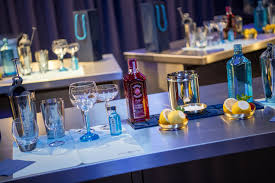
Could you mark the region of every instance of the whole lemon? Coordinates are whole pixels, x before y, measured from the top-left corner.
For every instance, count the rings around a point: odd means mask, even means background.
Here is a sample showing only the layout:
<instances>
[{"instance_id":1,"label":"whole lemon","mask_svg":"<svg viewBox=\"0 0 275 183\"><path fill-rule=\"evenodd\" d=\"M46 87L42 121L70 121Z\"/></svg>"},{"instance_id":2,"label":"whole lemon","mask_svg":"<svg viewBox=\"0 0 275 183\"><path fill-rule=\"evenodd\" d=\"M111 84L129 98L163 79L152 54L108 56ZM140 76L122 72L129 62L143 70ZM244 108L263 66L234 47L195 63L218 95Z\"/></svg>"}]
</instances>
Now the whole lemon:
<instances>
[{"instance_id":1,"label":"whole lemon","mask_svg":"<svg viewBox=\"0 0 275 183\"><path fill-rule=\"evenodd\" d=\"M178 110L173 110L175 111L171 111L168 115L168 119L169 123L174 124L184 123L186 121L186 117L184 113L183 112Z\"/></svg>"}]
</instances>

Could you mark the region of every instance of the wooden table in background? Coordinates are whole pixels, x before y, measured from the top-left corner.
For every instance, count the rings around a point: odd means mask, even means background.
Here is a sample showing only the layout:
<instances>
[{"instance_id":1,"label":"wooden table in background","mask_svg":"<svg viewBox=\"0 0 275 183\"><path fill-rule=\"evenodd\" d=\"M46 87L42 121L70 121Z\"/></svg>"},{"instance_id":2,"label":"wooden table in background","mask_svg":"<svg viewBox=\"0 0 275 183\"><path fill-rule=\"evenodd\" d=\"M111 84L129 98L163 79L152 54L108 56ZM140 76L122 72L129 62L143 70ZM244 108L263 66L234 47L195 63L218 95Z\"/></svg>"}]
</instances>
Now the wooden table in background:
<instances>
[{"instance_id":1,"label":"wooden table in background","mask_svg":"<svg viewBox=\"0 0 275 183\"><path fill-rule=\"evenodd\" d=\"M215 52L209 53L205 51L193 51L181 50L184 46L184 40L178 40L170 43L170 49L159 53L152 52L148 52L144 49L140 49L124 52L124 56L126 60L130 58L136 58L138 62L138 66L139 70L147 76L148 93L154 93L158 92L167 91L167 82L166 78L168 73L184 70L192 69L197 66L203 66L221 61L229 58L233 56L233 48L229 50ZM254 43L243 46L243 53L245 54L257 51L263 49L267 47L267 43L275 43L275 34L260 34Z\"/></svg>"}]
</instances>

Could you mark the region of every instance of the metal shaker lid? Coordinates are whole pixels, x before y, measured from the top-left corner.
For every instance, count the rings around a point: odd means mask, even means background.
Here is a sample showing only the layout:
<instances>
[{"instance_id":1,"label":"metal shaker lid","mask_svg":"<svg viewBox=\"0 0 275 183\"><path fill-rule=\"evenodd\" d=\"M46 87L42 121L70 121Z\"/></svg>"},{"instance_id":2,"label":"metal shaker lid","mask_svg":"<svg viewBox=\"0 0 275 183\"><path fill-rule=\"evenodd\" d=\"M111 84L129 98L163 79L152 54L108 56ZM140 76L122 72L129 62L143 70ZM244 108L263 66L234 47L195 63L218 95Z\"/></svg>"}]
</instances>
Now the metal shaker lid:
<instances>
[{"instance_id":1,"label":"metal shaker lid","mask_svg":"<svg viewBox=\"0 0 275 183\"><path fill-rule=\"evenodd\" d=\"M170 81L180 81L178 80L184 81L191 80L197 78L198 78L198 74L193 70L183 70L185 71L180 71L167 74L167 80Z\"/></svg>"}]
</instances>

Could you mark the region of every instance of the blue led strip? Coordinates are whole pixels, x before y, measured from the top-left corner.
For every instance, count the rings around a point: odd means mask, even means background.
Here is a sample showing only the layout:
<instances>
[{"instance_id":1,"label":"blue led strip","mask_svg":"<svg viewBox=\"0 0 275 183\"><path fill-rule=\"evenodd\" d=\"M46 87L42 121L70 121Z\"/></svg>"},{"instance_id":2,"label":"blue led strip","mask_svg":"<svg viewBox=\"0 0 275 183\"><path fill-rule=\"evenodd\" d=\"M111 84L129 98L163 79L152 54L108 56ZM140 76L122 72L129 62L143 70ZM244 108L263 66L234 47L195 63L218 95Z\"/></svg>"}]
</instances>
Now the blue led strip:
<instances>
[{"instance_id":1,"label":"blue led strip","mask_svg":"<svg viewBox=\"0 0 275 183\"><path fill-rule=\"evenodd\" d=\"M75 14L75 22L74 20L75 26L74 24L75 32L75 36L78 40L82 40L86 39L87 35L86 27L85 24L86 26L85 19L85 14L82 14L82 22L83 36L80 37L78 34L77 24L78 18L78 14Z\"/></svg>"},{"instance_id":2,"label":"blue led strip","mask_svg":"<svg viewBox=\"0 0 275 183\"><path fill-rule=\"evenodd\" d=\"M168 25L166 13L165 6L162 4L160 4L162 11L164 24L162 28L162 26L160 22L160 9L158 4L155 5L157 17L157 25L158 29L162 32L165 32L167 29Z\"/></svg>"}]
</instances>

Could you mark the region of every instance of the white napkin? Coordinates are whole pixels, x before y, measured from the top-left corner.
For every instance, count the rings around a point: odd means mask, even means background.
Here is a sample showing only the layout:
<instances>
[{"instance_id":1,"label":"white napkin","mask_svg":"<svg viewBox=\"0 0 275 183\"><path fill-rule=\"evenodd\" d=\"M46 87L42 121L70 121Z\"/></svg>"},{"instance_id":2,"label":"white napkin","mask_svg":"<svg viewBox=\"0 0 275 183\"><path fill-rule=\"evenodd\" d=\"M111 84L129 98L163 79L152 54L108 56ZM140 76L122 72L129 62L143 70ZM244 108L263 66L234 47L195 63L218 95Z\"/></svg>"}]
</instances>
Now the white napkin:
<instances>
[{"instance_id":1,"label":"white napkin","mask_svg":"<svg viewBox=\"0 0 275 183\"><path fill-rule=\"evenodd\" d=\"M75 145L80 158L83 163L93 163L103 161L125 157L129 157L131 156L138 155L144 152L141 146L137 144L137 143L130 134L128 134L124 131L121 135L117 136L111 136L109 132L101 130L97 127L93 127L96 131L100 138L98 140L87 142L80 142L79 138L80 138L81 134L77 133L74 132L76 131L71 130L70 132L75 142Z\"/></svg>"},{"instance_id":2,"label":"white napkin","mask_svg":"<svg viewBox=\"0 0 275 183\"><path fill-rule=\"evenodd\" d=\"M15 178L32 174L40 173L59 169L71 167L76 166L81 164L81 162L74 146L74 143L70 135L66 132L66 136L60 139L66 141L64 145L52 148L48 146L49 142L53 142L47 140L47 136L40 136L36 149L30 152L21 152L15 143L13 149L13 159L25 160L30 161L34 161L36 162L27 167L13 174L14 179Z\"/></svg>"}]
</instances>

